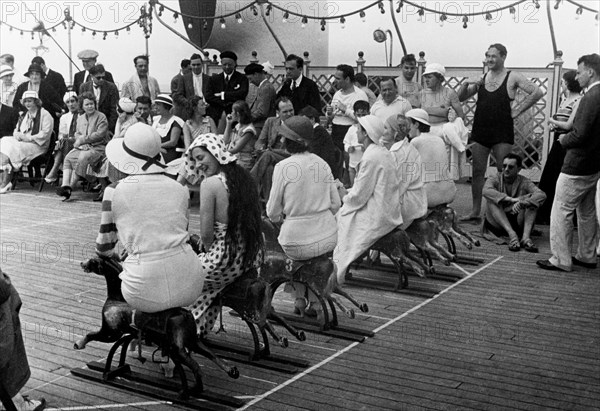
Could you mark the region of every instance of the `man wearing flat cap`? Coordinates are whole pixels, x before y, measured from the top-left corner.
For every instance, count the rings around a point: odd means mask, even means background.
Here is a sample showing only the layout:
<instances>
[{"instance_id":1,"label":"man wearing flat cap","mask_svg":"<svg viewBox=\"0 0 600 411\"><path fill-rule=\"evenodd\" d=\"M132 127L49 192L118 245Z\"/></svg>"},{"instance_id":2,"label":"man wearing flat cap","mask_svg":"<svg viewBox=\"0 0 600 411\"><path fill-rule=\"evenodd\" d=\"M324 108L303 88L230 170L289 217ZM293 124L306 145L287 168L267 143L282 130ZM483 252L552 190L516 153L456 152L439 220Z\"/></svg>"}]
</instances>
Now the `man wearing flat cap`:
<instances>
[{"instance_id":1,"label":"man wearing flat cap","mask_svg":"<svg viewBox=\"0 0 600 411\"><path fill-rule=\"evenodd\" d=\"M247 77L236 70L237 64L237 55L231 51L224 51L220 56L223 72L219 74L214 75L209 79L205 99L209 106L206 113L212 118L218 126L219 133L223 132L226 123L225 118L226 114L230 114L232 110L232 105L236 101L245 99L249 89L249 83Z\"/></svg>"},{"instance_id":2,"label":"man wearing flat cap","mask_svg":"<svg viewBox=\"0 0 600 411\"><path fill-rule=\"evenodd\" d=\"M96 50L84 50L78 53L77 57L81 60L84 68L84 70L79 72L75 74L73 84L73 91L79 94L79 90L81 85L86 82L91 80L91 75L89 72L90 69L97 64L97 59L99 54ZM105 70L105 81L109 82L114 84L113 75L109 72Z\"/></svg>"},{"instance_id":3,"label":"man wearing flat cap","mask_svg":"<svg viewBox=\"0 0 600 411\"><path fill-rule=\"evenodd\" d=\"M275 108L276 92L274 87L268 80L262 64L252 63L245 67L244 71L250 83L256 87L256 92L249 95L246 100L251 110L252 118L252 122L257 131L257 135L260 135L266 119L275 115Z\"/></svg>"}]
</instances>

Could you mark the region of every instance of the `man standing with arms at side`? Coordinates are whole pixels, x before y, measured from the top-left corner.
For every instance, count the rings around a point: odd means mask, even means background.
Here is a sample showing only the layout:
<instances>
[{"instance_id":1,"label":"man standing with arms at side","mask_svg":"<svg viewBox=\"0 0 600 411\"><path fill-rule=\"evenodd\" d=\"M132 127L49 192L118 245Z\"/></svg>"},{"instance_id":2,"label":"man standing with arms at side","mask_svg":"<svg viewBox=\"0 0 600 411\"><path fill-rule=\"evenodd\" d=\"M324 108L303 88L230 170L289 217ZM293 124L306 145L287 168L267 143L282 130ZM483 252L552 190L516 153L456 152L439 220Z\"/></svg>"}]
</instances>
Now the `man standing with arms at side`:
<instances>
[{"instance_id":1,"label":"man standing with arms at side","mask_svg":"<svg viewBox=\"0 0 600 411\"><path fill-rule=\"evenodd\" d=\"M180 75L175 86L171 88L174 105L174 114L184 120L188 120L186 107L194 96L205 97L206 93L206 89L209 80L209 76L203 73L203 60L200 54L195 53L190 58L190 69Z\"/></svg>"},{"instance_id":2,"label":"man standing with arms at side","mask_svg":"<svg viewBox=\"0 0 600 411\"><path fill-rule=\"evenodd\" d=\"M236 101L245 99L249 89L249 83L247 77L236 70L238 57L233 51L225 51L220 54L221 64L223 72L212 76L209 80L204 98L209 105L206 113L217 123L218 133L222 134L225 128L226 122L225 115L231 114L233 105Z\"/></svg>"},{"instance_id":3,"label":"man standing with arms at side","mask_svg":"<svg viewBox=\"0 0 600 411\"><path fill-rule=\"evenodd\" d=\"M514 119L520 115L536 103L544 95L540 88L530 81L521 73L507 70L504 64L507 54L506 47L499 43L490 45L485 55L489 71L481 77L467 79L461 86L458 93L460 103L477 94L477 104L472 131L472 138L475 143L471 148L473 159L472 184L473 209L470 215L461 218L462 221L480 222L482 195L489 155L491 151L496 161L498 172L502 171L502 162L506 154L511 152L514 142ZM515 108L513 103L518 89L524 92L528 96Z\"/></svg>"},{"instance_id":4,"label":"man standing with arms at side","mask_svg":"<svg viewBox=\"0 0 600 411\"><path fill-rule=\"evenodd\" d=\"M550 236L550 244L552 256L549 260L540 260L536 263L541 269L552 270L572 271L572 264L592 269L597 267L598 226L595 213L595 202L596 188L600 175L600 55L590 54L579 58L576 79L584 90L584 95L580 102L571 131L559 137L558 142L566 151L564 162L556 186L556 191L551 213ZM571 257L573 226L573 213L577 211L578 227L578 248L575 257Z\"/></svg>"},{"instance_id":5,"label":"man standing with arms at side","mask_svg":"<svg viewBox=\"0 0 600 411\"><path fill-rule=\"evenodd\" d=\"M190 59L183 59L180 64L180 69L179 73L172 78L170 84L171 96L174 102L173 114L183 119L183 114L184 108L180 105L175 102L175 94L177 90L179 80L187 73L191 71L190 63Z\"/></svg>"},{"instance_id":6,"label":"man standing with arms at side","mask_svg":"<svg viewBox=\"0 0 600 411\"><path fill-rule=\"evenodd\" d=\"M281 87L276 98L286 97L293 103L295 113L299 113L301 109L309 105L320 111L322 107L319 89L316 83L302 74L304 64L304 60L300 57L293 54L287 56L285 63L286 75L286 80Z\"/></svg>"},{"instance_id":7,"label":"man standing with arms at side","mask_svg":"<svg viewBox=\"0 0 600 411\"><path fill-rule=\"evenodd\" d=\"M86 92L90 92L95 95L97 103L97 110L103 113L106 117L108 121L108 127L110 132L114 133L118 115L116 109L119 99L119 92L115 84L105 81L106 73L103 64L99 64L89 69L92 79L92 80L83 84L80 88L79 93L80 95Z\"/></svg>"},{"instance_id":8,"label":"man standing with arms at side","mask_svg":"<svg viewBox=\"0 0 600 411\"><path fill-rule=\"evenodd\" d=\"M256 86L256 92L254 98L247 102L250 108L252 117L252 122L257 132L257 135L260 136L265 123L266 119L275 115L275 108L276 92L273 86L268 80L263 65L252 63L245 67L244 71L250 83Z\"/></svg>"}]
</instances>

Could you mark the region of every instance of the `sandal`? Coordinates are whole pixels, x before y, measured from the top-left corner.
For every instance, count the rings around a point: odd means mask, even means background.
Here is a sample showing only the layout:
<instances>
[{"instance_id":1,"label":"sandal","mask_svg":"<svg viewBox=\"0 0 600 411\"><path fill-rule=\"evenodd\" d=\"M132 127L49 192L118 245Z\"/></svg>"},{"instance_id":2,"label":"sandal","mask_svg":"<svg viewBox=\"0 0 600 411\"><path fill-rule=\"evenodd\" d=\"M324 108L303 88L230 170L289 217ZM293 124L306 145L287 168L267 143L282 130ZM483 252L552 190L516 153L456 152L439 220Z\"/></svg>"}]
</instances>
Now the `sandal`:
<instances>
[{"instance_id":1,"label":"sandal","mask_svg":"<svg viewBox=\"0 0 600 411\"><path fill-rule=\"evenodd\" d=\"M520 243L517 237L510 239L508 248L509 250L510 251L515 252L520 251Z\"/></svg>"},{"instance_id":2,"label":"sandal","mask_svg":"<svg viewBox=\"0 0 600 411\"><path fill-rule=\"evenodd\" d=\"M525 239L521 241L521 243L522 247L527 251L533 253L538 253L538 247L536 246L535 245L531 239Z\"/></svg>"}]
</instances>

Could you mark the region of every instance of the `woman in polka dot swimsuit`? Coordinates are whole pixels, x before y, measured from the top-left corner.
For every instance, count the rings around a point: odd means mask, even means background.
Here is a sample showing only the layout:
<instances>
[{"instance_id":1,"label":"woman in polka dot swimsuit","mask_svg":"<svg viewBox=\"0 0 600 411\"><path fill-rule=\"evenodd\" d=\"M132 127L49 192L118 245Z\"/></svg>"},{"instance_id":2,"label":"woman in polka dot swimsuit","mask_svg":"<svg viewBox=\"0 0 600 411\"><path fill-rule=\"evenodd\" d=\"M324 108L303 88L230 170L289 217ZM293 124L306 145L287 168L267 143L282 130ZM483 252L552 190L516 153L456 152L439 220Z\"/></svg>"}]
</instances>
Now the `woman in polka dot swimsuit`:
<instances>
[{"instance_id":1,"label":"woman in polka dot swimsuit","mask_svg":"<svg viewBox=\"0 0 600 411\"><path fill-rule=\"evenodd\" d=\"M257 188L249 173L237 164L237 158L226 150L221 138L213 134L205 134L198 137L186 152L186 171L190 184L202 180L200 187L200 203L202 251L199 255L203 271L206 275L202 291L198 299L190 308L197 324L197 331L200 336L206 335L212 328L218 315L218 307L210 307L214 300L221 290L250 268L258 268L262 262L263 252L263 239L261 229L261 220Z\"/></svg>"}]
</instances>

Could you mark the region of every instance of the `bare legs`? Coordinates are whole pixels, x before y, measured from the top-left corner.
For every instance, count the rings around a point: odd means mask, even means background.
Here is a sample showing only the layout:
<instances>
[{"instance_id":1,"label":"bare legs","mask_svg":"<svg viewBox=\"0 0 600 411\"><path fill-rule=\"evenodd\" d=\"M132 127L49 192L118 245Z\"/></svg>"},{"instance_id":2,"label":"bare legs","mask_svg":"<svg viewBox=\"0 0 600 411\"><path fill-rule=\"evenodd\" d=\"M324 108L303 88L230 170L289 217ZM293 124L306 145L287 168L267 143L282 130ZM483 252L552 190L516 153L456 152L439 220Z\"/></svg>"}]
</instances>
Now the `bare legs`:
<instances>
[{"instance_id":1,"label":"bare legs","mask_svg":"<svg viewBox=\"0 0 600 411\"><path fill-rule=\"evenodd\" d=\"M7 192L12 188L12 184L10 184L12 177L13 172L11 166L9 170L0 168L0 194L3 194ZM0 153L0 167L10 166L11 164L9 157L2 153Z\"/></svg>"},{"instance_id":2,"label":"bare legs","mask_svg":"<svg viewBox=\"0 0 600 411\"><path fill-rule=\"evenodd\" d=\"M490 148L475 142L471 149L473 161L472 184L472 192L473 208L471 214L461 220L477 219L480 217L482 204L482 192L485 181L485 175L487 168L490 151L492 152L496 161L498 172L501 172L502 162L504 158L512 149L512 145L503 143L496 144Z\"/></svg>"}]
</instances>

